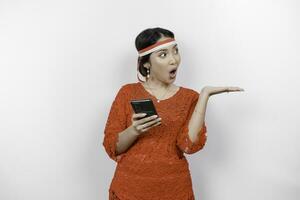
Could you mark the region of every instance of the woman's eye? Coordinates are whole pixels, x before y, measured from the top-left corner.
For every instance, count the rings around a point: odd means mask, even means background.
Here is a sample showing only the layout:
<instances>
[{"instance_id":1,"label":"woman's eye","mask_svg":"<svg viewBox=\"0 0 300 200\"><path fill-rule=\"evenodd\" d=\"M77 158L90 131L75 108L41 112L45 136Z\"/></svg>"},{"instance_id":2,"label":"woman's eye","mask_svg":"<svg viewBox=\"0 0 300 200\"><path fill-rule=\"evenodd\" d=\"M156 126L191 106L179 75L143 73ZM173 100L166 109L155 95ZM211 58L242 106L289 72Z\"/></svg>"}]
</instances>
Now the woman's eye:
<instances>
[{"instance_id":1,"label":"woman's eye","mask_svg":"<svg viewBox=\"0 0 300 200\"><path fill-rule=\"evenodd\" d=\"M166 57L167 53L162 53L158 56L161 57ZM176 48L175 51L176 55L178 52L178 48Z\"/></svg>"},{"instance_id":2,"label":"woman's eye","mask_svg":"<svg viewBox=\"0 0 300 200\"><path fill-rule=\"evenodd\" d=\"M166 57L161 55L166 55L166 53L163 53L158 56L162 57Z\"/></svg>"}]
</instances>

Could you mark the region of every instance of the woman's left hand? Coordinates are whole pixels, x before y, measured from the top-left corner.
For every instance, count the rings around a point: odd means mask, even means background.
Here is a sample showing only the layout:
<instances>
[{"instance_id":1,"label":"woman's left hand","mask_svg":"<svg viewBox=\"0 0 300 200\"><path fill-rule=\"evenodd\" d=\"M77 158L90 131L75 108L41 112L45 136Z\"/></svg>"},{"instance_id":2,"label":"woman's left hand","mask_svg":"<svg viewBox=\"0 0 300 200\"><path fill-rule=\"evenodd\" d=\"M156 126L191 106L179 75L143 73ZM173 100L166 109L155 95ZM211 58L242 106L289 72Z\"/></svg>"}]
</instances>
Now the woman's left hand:
<instances>
[{"instance_id":1,"label":"woman's left hand","mask_svg":"<svg viewBox=\"0 0 300 200\"><path fill-rule=\"evenodd\" d=\"M235 92L244 91L244 89L239 87L216 87L210 86L206 86L202 89L202 93L207 94L209 96L210 96L221 93L228 92Z\"/></svg>"}]
</instances>

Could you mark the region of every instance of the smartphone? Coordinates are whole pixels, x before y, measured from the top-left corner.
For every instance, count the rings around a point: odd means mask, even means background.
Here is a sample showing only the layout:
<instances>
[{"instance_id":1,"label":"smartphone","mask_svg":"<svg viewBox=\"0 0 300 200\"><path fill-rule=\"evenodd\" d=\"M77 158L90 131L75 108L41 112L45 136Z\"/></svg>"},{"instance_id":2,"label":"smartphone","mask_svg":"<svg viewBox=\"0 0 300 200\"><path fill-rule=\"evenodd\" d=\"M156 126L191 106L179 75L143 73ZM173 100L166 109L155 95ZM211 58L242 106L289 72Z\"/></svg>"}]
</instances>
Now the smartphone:
<instances>
[{"instance_id":1,"label":"smartphone","mask_svg":"<svg viewBox=\"0 0 300 200\"><path fill-rule=\"evenodd\" d=\"M155 107L151 99L139 99L135 100L131 100L131 104L133 109L135 113L144 113L148 114L144 117L141 118L143 118L148 117L154 115L158 115L156 111Z\"/></svg>"}]
</instances>

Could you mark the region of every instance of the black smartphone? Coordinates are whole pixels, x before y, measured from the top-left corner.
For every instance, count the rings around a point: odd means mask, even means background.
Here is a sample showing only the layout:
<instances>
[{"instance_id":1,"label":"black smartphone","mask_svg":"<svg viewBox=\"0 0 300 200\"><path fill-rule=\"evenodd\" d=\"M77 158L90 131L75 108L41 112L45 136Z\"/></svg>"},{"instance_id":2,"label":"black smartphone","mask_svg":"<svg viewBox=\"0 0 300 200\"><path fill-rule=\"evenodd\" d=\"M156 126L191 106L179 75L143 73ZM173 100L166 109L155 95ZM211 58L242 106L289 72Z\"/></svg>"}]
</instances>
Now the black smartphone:
<instances>
[{"instance_id":1,"label":"black smartphone","mask_svg":"<svg viewBox=\"0 0 300 200\"><path fill-rule=\"evenodd\" d=\"M151 99L139 99L135 100L131 100L131 104L133 109L135 113L145 113L148 114L144 117L146 117L154 115L158 115L156 111L155 107ZM144 118L143 116L142 118Z\"/></svg>"}]
</instances>

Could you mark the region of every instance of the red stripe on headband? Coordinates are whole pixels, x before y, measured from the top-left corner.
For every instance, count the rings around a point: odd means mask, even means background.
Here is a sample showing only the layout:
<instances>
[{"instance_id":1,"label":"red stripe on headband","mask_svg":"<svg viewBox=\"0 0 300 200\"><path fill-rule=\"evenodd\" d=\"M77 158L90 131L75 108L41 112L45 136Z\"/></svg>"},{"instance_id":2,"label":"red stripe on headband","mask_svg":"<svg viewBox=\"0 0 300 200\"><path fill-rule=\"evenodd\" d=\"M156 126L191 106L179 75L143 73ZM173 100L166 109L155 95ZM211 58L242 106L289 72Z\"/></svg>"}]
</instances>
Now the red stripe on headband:
<instances>
[{"instance_id":1,"label":"red stripe on headband","mask_svg":"<svg viewBox=\"0 0 300 200\"><path fill-rule=\"evenodd\" d=\"M173 38L168 38L168 39L161 41L149 46L150 47L147 47L137 52L142 53L156 47L157 46L170 42L176 40Z\"/></svg>"}]
</instances>

